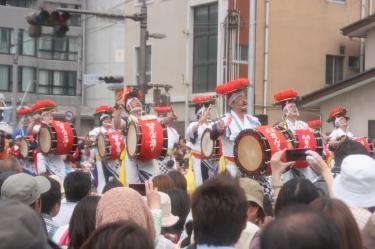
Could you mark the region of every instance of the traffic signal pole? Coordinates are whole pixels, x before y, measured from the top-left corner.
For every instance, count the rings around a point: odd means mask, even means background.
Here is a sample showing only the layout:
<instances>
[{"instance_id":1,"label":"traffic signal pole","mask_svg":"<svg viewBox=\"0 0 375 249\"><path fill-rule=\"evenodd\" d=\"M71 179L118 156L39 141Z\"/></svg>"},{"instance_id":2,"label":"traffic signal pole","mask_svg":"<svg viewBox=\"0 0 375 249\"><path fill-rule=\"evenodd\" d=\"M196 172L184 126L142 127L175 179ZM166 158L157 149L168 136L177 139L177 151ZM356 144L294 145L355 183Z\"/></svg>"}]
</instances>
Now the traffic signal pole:
<instances>
[{"instance_id":1,"label":"traffic signal pole","mask_svg":"<svg viewBox=\"0 0 375 249\"><path fill-rule=\"evenodd\" d=\"M139 84L139 85L143 93L142 95L142 99L145 104L145 99L148 88L147 85L147 74L146 76L147 68L147 58L148 60L147 51L147 42L148 38L147 25L147 11L146 0L142 0L141 10L140 15L141 19L140 24L140 40L139 55L139 59L138 63L139 67L139 82L136 83Z\"/></svg>"}]
</instances>

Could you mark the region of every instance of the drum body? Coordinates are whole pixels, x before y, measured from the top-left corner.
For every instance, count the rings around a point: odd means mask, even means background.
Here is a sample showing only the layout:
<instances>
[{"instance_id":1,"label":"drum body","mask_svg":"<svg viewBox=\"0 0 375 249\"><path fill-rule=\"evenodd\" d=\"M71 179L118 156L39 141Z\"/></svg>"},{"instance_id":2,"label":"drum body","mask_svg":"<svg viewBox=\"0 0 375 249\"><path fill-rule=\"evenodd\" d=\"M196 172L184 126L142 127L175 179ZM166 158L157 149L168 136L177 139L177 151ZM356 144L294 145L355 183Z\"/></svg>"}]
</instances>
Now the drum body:
<instances>
[{"instance_id":1,"label":"drum body","mask_svg":"<svg viewBox=\"0 0 375 249\"><path fill-rule=\"evenodd\" d=\"M362 144L369 153L371 155L375 154L374 153L374 147L372 143L370 143L368 138L364 137L357 137L355 138L354 139L354 140Z\"/></svg>"},{"instance_id":2,"label":"drum body","mask_svg":"<svg viewBox=\"0 0 375 249\"><path fill-rule=\"evenodd\" d=\"M144 161L155 159L164 159L167 153L168 147L168 137L167 130L166 126L155 119L151 119L149 120L140 120L137 122L131 121L128 123L126 139L126 148L128 156L132 160L136 159Z\"/></svg>"},{"instance_id":3,"label":"drum body","mask_svg":"<svg viewBox=\"0 0 375 249\"><path fill-rule=\"evenodd\" d=\"M38 137L39 139L39 145L40 151L44 154L48 154L50 153L58 155L65 155L74 153L77 146L78 140L75 130L70 123L53 120L47 124L45 123L41 126Z\"/></svg>"},{"instance_id":4,"label":"drum body","mask_svg":"<svg viewBox=\"0 0 375 249\"><path fill-rule=\"evenodd\" d=\"M121 152L122 152L125 146L124 143L122 133L118 131L112 131L114 132L109 132L105 134L103 133L99 134L97 140L97 145L98 153L100 157L106 160L116 160L120 159Z\"/></svg>"},{"instance_id":5,"label":"drum body","mask_svg":"<svg viewBox=\"0 0 375 249\"><path fill-rule=\"evenodd\" d=\"M222 147L220 138L216 140L212 140L210 134L211 134L211 130L212 129L208 128L203 131L201 141L201 150L202 156L206 159L218 160L222 154Z\"/></svg>"},{"instance_id":6,"label":"drum body","mask_svg":"<svg viewBox=\"0 0 375 249\"><path fill-rule=\"evenodd\" d=\"M33 151L32 144L34 143L34 139L32 136L28 136L26 137L22 137L19 141L19 150L22 157L22 158L30 160L33 160Z\"/></svg>"},{"instance_id":7,"label":"drum body","mask_svg":"<svg viewBox=\"0 0 375 249\"><path fill-rule=\"evenodd\" d=\"M320 133L318 132L314 132L308 129L304 129L306 130L295 130L294 148L297 149L309 149L315 151L320 155L322 156L323 154L323 141ZM295 168L304 168L308 167L308 163L305 161L296 161Z\"/></svg>"},{"instance_id":8,"label":"drum body","mask_svg":"<svg viewBox=\"0 0 375 249\"><path fill-rule=\"evenodd\" d=\"M271 156L276 152L284 149L291 145L286 136L281 131L270 126L259 126L254 130L252 129L248 129L241 131L235 140L234 153L234 157L237 165L241 171L243 173L248 176L254 176L262 174L269 175L272 173L270 163Z\"/></svg>"}]
</instances>

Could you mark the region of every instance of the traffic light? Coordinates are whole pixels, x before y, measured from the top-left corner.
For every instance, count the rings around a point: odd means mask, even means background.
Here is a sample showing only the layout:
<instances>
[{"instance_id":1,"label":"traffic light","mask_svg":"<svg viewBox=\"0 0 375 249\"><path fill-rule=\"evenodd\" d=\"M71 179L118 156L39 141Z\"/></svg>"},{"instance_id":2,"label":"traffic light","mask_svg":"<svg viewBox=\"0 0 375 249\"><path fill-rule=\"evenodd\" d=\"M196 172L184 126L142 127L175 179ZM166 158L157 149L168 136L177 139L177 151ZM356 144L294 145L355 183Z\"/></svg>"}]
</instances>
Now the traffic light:
<instances>
[{"instance_id":1,"label":"traffic light","mask_svg":"<svg viewBox=\"0 0 375 249\"><path fill-rule=\"evenodd\" d=\"M41 10L28 14L26 17L26 21L30 24L29 29L29 37L40 37L42 32L42 26L48 26L53 27L54 35L59 37L64 36L69 29L67 22L70 18L70 14L66 12L53 11L49 12L43 9L39 9Z\"/></svg>"},{"instance_id":2,"label":"traffic light","mask_svg":"<svg viewBox=\"0 0 375 249\"><path fill-rule=\"evenodd\" d=\"M102 77L99 77L99 80L104 81L106 83L123 83L124 80L122 76L106 76Z\"/></svg>"}]
</instances>

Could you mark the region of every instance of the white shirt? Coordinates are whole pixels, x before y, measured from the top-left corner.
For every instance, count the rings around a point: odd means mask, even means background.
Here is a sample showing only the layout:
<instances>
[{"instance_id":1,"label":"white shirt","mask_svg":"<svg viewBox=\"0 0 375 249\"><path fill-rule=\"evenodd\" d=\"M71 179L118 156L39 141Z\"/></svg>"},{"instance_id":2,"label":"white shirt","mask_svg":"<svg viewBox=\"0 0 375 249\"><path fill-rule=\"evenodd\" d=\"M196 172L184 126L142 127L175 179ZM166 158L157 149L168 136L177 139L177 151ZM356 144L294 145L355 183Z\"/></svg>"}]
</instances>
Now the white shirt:
<instances>
[{"instance_id":1,"label":"white shirt","mask_svg":"<svg viewBox=\"0 0 375 249\"><path fill-rule=\"evenodd\" d=\"M348 136L349 138L353 138L353 134L349 131L346 132L340 128L336 128L336 129L332 131L332 132L329 136L329 140L331 141L335 141L339 138L343 136Z\"/></svg>"},{"instance_id":2,"label":"white shirt","mask_svg":"<svg viewBox=\"0 0 375 249\"><path fill-rule=\"evenodd\" d=\"M197 130L197 133L198 135L194 143L190 140L193 139L194 141L194 135L193 128L197 123L198 125L198 121L197 121L190 123L190 124L187 129L186 133L186 137L189 139L191 147L190 145L190 148L194 151L201 152L201 141L203 133L208 127L210 130L212 125L208 123L205 123L199 126Z\"/></svg>"},{"instance_id":3,"label":"white shirt","mask_svg":"<svg viewBox=\"0 0 375 249\"><path fill-rule=\"evenodd\" d=\"M161 234L156 245L155 249L176 249L176 244L175 244L171 241L166 238L162 235Z\"/></svg>"},{"instance_id":4,"label":"white shirt","mask_svg":"<svg viewBox=\"0 0 375 249\"><path fill-rule=\"evenodd\" d=\"M61 202L61 204L59 212L56 217L52 218L53 221L59 226L63 226L69 224L71 217L75 207L77 204L77 202L69 202L65 199L64 198Z\"/></svg>"},{"instance_id":5,"label":"white shirt","mask_svg":"<svg viewBox=\"0 0 375 249\"><path fill-rule=\"evenodd\" d=\"M301 120L297 120L294 122L293 122L288 119L286 119L287 128L293 132L294 134L295 132L295 130L303 130L310 129L310 128L307 123Z\"/></svg>"},{"instance_id":6,"label":"white shirt","mask_svg":"<svg viewBox=\"0 0 375 249\"><path fill-rule=\"evenodd\" d=\"M173 149L173 148L176 143L178 144L179 140L179 135L177 131L172 127L167 126L169 127L167 127L168 141L168 149Z\"/></svg>"},{"instance_id":7,"label":"white shirt","mask_svg":"<svg viewBox=\"0 0 375 249\"><path fill-rule=\"evenodd\" d=\"M255 234L259 229L259 227L251 222L247 221L246 226L244 230L242 230L240 237L235 245L235 248L238 249L249 249L250 243Z\"/></svg>"},{"instance_id":8,"label":"white shirt","mask_svg":"<svg viewBox=\"0 0 375 249\"><path fill-rule=\"evenodd\" d=\"M248 129L254 129L261 125L259 121L256 117L246 114L244 116L244 121L242 122L235 112L231 111L231 113L226 115L223 119L224 124L226 128L224 133L222 137L222 144L223 154L224 156L233 157L234 142L239 133L243 130Z\"/></svg>"}]
</instances>

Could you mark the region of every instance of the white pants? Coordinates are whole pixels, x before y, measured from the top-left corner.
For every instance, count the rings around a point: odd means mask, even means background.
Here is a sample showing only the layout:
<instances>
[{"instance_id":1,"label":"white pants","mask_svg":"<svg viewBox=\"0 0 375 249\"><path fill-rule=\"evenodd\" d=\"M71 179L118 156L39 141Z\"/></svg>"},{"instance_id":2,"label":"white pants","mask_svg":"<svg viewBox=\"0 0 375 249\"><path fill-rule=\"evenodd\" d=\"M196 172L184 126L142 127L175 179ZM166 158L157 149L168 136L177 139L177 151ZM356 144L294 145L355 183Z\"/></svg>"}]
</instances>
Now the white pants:
<instances>
[{"instance_id":1,"label":"white pants","mask_svg":"<svg viewBox=\"0 0 375 249\"><path fill-rule=\"evenodd\" d=\"M125 160L126 166L126 180L127 184L140 183L142 183L149 179L151 179L158 174L158 169L157 164L155 165L153 161L155 160L144 161L136 160L131 160L127 154Z\"/></svg>"},{"instance_id":2,"label":"white pants","mask_svg":"<svg viewBox=\"0 0 375 249\"><path fill-rule=\"evenodd\" d=\"M193 156L192 157L192 163L194 174L195 181L195 185L196 187L200 186L203 182L201 167L201 159L197 158Z\"/></svg>"},{"instance_id":3,"label":"white pants","mask_svg":"<svg viewBox=\"0 0 375 249\"><path fill-rule=\"evenodd\" d=\"M61 157L62 156L58 155L50 154L46 156L41 153L37 153L37 160L38 174L40 175L46 173L47 171L51 173L52 174L56 175L63 181L66 175L66 171L64 162Z\"/></svg>"}]
</instances>

